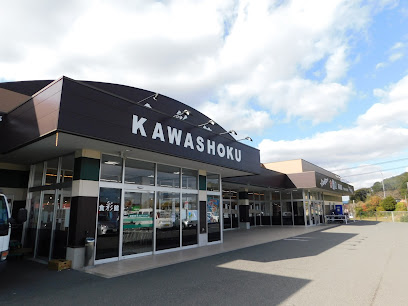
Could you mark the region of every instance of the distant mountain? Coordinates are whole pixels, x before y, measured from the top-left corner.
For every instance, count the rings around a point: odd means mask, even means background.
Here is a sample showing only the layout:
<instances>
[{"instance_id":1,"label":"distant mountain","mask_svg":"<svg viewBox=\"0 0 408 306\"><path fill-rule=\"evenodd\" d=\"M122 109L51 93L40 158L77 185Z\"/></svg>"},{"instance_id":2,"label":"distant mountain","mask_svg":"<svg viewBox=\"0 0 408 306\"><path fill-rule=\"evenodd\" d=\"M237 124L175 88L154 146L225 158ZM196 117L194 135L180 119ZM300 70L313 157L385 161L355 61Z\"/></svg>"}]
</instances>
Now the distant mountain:
<instances>
[{"instance_id":1,"label":"distant mountain","mask_svg":"<svg viewBox=\"0 0 408 306\"><path fill-rule=\"evenodd\" d=\"M395 198L399 199L404 198L407 193L408 172L405 172L401 174L400 175L385 179L384 180L384 188L386 192L386 195L391 195ZM377 194L381 196L383 195L383 189L382 182L376 182L371 188L374 194Z\"/></svg>"}]
</instances>

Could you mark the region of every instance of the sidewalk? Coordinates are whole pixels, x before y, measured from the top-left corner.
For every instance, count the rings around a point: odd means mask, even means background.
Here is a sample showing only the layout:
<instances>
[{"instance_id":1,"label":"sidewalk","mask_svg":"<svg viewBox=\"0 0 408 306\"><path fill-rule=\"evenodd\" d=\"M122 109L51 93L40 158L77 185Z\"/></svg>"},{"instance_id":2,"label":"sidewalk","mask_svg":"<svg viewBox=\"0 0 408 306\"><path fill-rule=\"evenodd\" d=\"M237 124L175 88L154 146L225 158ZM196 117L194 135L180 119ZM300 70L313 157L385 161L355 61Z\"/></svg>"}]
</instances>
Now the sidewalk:
<instances>
[{"instance_id":1,"label":"sidewalk","mask_svg":"<svg viewBox=\"0 0 408 306\"><path fill-rule=\"evenodd\" d=\"M111 278L165 266L227 252L252 246L297 236L330 228L337 225L320 225L311 227L295 226L273 226L257 227L246 230L236 230L224 231L224 243L215 244L207 246L184 249L184 250L144 256L136 258L123 260L84 268L83 271L87 273L97 275L106 278Z\"/></svg>"}]
</instances>

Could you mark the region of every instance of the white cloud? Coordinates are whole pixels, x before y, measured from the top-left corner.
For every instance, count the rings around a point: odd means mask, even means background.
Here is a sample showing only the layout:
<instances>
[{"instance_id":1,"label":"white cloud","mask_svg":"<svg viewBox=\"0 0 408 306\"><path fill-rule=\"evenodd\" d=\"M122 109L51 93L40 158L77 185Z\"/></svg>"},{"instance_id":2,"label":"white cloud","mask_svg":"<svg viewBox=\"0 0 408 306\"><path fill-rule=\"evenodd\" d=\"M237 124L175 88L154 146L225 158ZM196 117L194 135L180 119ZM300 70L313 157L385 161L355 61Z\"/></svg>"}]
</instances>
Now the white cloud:
<instances>
[{"instance_id":1,"label":"white cloud","mask_svg":"<svg viewBox=\"0 0 408 306\"><path fill-rule=\"evenodd\" d=\"M366 113L360 116L357 121L359 126L363 126L367 127L375 125L392 126L406 126L408 114L408 75L395 84L389 87L387 91L380 89L376 89L373 93L380 93L383 98L383 102L374 104Z\"/></svg>"},{"instance_id":2,"label":"white cloud","mask_svg":"<svg viewBox=\"0 0 408 306\"><path fill-rule=\"evenodd\" d=\"M401 42L398 42L394 44L391 48L391 50L399 49L404 47L405 44Z\"/></svg>"},{"instance_id":3,"label":"white cloud","mask_svg":"<svg viewBox=\"0 0 408 306\"><path fill-rule=\"evenodd\" d=\"M339 164L356 163L361 163L365 161L378 159L386 157L390 159L398 153L408 149L408 124L406 120L408 116L408 75L387 89L376 89L377 95L382 97L383 101L374 105L356 120L355 126L341 130L319 133L310 138L298 139L291 141L275 141L265 138L259 145L262 162L267 162L302 158L328 169L339 168ZM361 177L355 180L360 183Z\"/></svg>"},{"instance_id":4,"label":"white cloud","mask_svg":"<svg viewBox=\"0 0 408 306\"><path fill-rule=\"evenodd\" d=\"M395 53L389 56L389 60L390 62L394 62L402 58L405 55L402 53Z\"/></svg>"},{"instance_id":5,"label":"white cloud","mask_svg":"<svg viewBox=\"0 0 408 306\"><path fill-rule=\"evenodd\" d=\"M386 63L382 62L381 62L376 65L376 69L380 69L385 67L388 65Z\"/></svg>"},{"instance_id":6,"label":"white cloud","mask_svg":"<svg viewBox=\"0 0 408 306\"><path fill-rule=\"evenodd\" d=\"M217 103L220 109L228 109L233 100L239 98L242 109L255 107L256 111L248 111L264 121L279 111L291 119L313 120L314 124L329 121L345 109L352 91L352 86L343 82L349 67L348 62L349 38L351 34L361 35L370 20L370 7L357 1L332 0L308 1L297 0L274 3L265 0L253 1L246 0L206 1L195 2L183 0L172 0L160 2L140 1L133 2L77 1L64 5L48 1L31 2L27 0L10 2L3 6L0 15L0 27L3 41L13 41L0 49L0 78L19 80L49 78L54 79L64 74L73 78L119 83L156 91L197 107L205 108L208 102ZM304 75L318 63L322 62L324 81L310 81ZM29 23L15 23L16 17L20 20L29 20ZM285 89L295 90L289 94Z\"/></svg>"}]
</instances>

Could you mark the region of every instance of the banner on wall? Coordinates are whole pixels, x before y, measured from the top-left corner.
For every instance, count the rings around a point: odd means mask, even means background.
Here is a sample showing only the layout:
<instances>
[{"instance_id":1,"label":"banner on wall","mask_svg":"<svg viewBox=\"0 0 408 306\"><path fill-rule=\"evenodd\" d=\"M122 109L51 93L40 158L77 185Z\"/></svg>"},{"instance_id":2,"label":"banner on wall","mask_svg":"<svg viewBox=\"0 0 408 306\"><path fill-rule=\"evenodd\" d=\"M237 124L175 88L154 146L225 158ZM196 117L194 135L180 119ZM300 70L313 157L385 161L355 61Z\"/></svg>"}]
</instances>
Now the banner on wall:
<instances>
[{"instance_id":1,"label":"banner on wall","mask_svg":"<svg viewBox=\"0 0 408 306\"><path fill-rule=\"evenodd\" d=\"M207 223L214 223L219 222L219 218L220 204L219 205L220 201L219 199L208 199L207 204Z\"/></svg>"}]
</instances>

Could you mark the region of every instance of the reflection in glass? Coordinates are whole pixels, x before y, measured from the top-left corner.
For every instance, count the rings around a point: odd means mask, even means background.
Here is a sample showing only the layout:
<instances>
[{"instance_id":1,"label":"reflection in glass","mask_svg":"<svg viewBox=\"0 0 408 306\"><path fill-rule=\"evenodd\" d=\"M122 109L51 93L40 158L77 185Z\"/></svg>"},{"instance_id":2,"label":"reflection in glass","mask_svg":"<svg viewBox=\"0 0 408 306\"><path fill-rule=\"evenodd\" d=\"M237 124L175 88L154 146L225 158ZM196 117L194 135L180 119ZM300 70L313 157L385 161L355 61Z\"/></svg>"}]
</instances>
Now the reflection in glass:
<instances>
[{"instance_id":1,"label":"reflection in glass","mask_svg":"<svg viewBox=\"0 0 408 306\"><path fill-rule=\"evenodd\" d=\"M152 163L136 160L130 159L126 159L125 174L125 183L154 186L155 182L155 178L154 175L155 171L155 167L154 163Z\"/></svg>"},{"instance_id":2,"label":"reflection in glass","mask_svg":"<svg viewBox=\"0 0 408 306\"><path fill-rule=\"evenodd\" d=\"M96 259L101 259L114 257L118 257L119 253L119 234L120 216L121 194L121 189L107 188L100 188L99 201L98 207L97 230L96 253Z\"/></svg>"},{"instance_id":3,"label":"reflection in glass","mask_svg":"<svg viewBox=\"0 0 408 306\"><path fill-rule=\"evenodd\" d=\"M231 202L231 208L232 224L232 228L238 228L239 226L238 210L238 206L237 202Z\"/></svg>"},{"instance_id":4,"label":"reflection in glass","mask_svg":"<svg viewBox=\"0 0 408 306\"><path fill-rule=\"evenodd\" d=\"M34 174L33 187L38 186L42 186L43 184L43 179L44 163L42 162L35 165Z\"/></svg>"},{"instance_id":5,"label":"reflection in glass","mask_svg":"<svg viewBox=\"0 0 408 306\"><path fill-rule=\"evenodd\" d=\"M208 235L208 242L217 241L221 240L220 233L220 197L218 196L208 195L207 198L207 213Z\"/></svg>"},{"instance_id":6,"label":"reflection in glass","mask_svg":"<svg viewBox=\"0 0 408 306\"><path fill-rule=\"evenodd\" d=\"M305 207L306 219L307 225L310 225L309 210L309 201L305 201Z\"/></svg>"},{"instance_id":7,"label":"reflection in glass","mask_svg":"<svg viewBox=\"0 0 408 306\"><path fill-rule=\"evenodd\" d=\"M157 195L156 218L155 217L156 227L156 250L161 250L180 247L180 194L176 193L158 192Z\"/></svg>"},{"instance_id":8,"label":"reflection in glass","mask_svg":"<svg viewBox=\"0 0 408 306\"><path fill-rule=\"evenodd\" d=\"M303 201L293 201L294 220L294 225L305 225L304 216Z\"/></svg>"},{"instance_id":9,"label":"reflection in glass","mask_svg":"<svg viewBox=\"0 0 408 306\"><path fill-rule=\"evenodd\" d=\"M194 170L186 169L182 169L182 188L185 189L192 189L197 190L197 183L198 171Z\"/></svg>"},{"instance_id":10,"label":"reflection in glass","mask_svg":"<svg viewBox=\"0 0 408 306\"><path fill-rule=\"evenodd\" d=\"M61 172L60 176L61 176L60 182L72 182L73 178L74 161L75 161L74 155L68 155L61 158Z\"/></svg>"},{"instance_id":11,"label":"reflection in glass","mask_svg":"<svg viewBox=\"0 0 408 306\"><path fill-rule=\"evenodd\" d=\"M67 188L62 190L58 192L58 196L56 216L56 222L54 234L54 238L52 256L50 257L57 259L61 258L65 258L66 254L66 249L68 237L69 223L70 210L71 198L71 188Z\"/></svg>"},{"instance_id":12,"label":"reflection in glass","mask_svg":"<svg viewBox=\"0 0 408 306\"><path fill-rule=\"evenodd\" d=\"M192 245L197 244L197 237L198 211L197 194L183 194L182 199L182 203L183 203L181 212L182 228L182 246Z\"/></svg>"},{"instance_id":13,"label":"reflection in glass","mask_svg":"<svg viewBox=\"0 0 408 306\"><path fill-rule=\"evenodd\" d=\"M158 164L157 167L157 185L161 187L165 187L178 188L180 187L180 168L176 167Z\"/></svg>"},{"instance_id":14,"label":"reflection in glass","mask_svg":"<svg viewBox=\"0 0 408 306\"><path fill-rule=\"evenodd\" d=\"M153 219L154 192L125 192L125 201L123 213L123 232L122 255L128 255L146 252L151 252L153 249Z\"/></svg>"},{"instance_id":15,"label":"reflection in glass","mask_svg":"<svg viewBox=\"0 0 408 306\"><path fill-rule=\"evenodd\" d=\"M59 158L48 161L47 160L46 178L45 185L47 185L56 184L57 182L58 162L58 159Z\"/></svg>"},{"instance_id":16,"label":"reflection in glass","mask_svg":"<svg viewBox=\"0 0 408 306\"><path fill-rule=\"evenodd\" d=\"M31 195L30 205L28 213L29 213L28 219L27 222L27 227L25 235L24 243L24 247L27 248L34 250L36 233L37 227L38 219L40 204L40 200L41 192L37 191L39 192L33 192Z\"/></svg>"},{"instance_id":17,"label":"reflection in glass","mask_svg":"<svg viewBox=\"0 0 408 306\"><path fill-rule=\"evenodd\" d=\"M207 191L220 191L220 183L219 176L220 175L216 174L207 173Z\"/></svg>"},{"instance_id":18,"label":"reflection in glass","mask_svg":"<svg viewBox=\"0 0 408 306\"><path fill-rule=\"evenodd\" d=\"M262 225L271 225L271 204L269 203L262 203L261 206L261 211L262 221L261 219Z\"/></svg>"},{"instance_id":19,"label":"reflection in glass","mask_svg":"<svg viewBox=\"0 0 408 306\"><path fill-rule=\"evenodd\" d=\"M292 191L292 198L295 199L299 199L303 200L303 195L302 190L296 190Z\"/></svg>"},{"instance_id":20,"label":"reflection in glass","mask_svg":"<svg viewBox=\"0 0 408 306\"><path fill-rule=\"evenodd\" d=\"M292 206L291 202L287 201L285 202L283 202L282 209L282 213L283 225L293 225L292 218Z\"/></svg>"},{"instance_id":21,"label":"reflection in glass","mask_svg":"<svg viewBox=\"0 0 408 306\"><path fill-rule=\"evenodd\" d=\"M117 156L103 155L102 155L100 180L103 181L114 182L118 182L118 183L122 182L122 164L123 166L122 158Z\"/></svg>"},{"instance_id":22,"label":"reflection in glass","mask_svg":"<svg viewBox=\"0 0 408 306\"><path fill-rule=\"evenodd\" d=\"M272 207L272 225L281 225L281 207L280 202L273 202Z\"/></svg>"},{"instance_id":23,"label":"reflection in glass","mask_svg":"<svg viewBox=\"0 0 408 306\"><path fill-rule=\"evenodd\" d=\"M227 229L231 228L232 219L231 218L231 211L230 207L229 200L225 201L224 199L224 206L223 213L224 229ZM225 196L223 193L223 197L225 198Z\"/></svg>"},{"instance_id":24,"label":"reflection in glass","mask_svg":"<svg viewBox=\"0 0 408 306\"><path fill-rule=\"evenodd\" d=\"M44 195L40 217L40 221L39 236L37 240L37 257L43 257L47 259L49 258L51 237L52 229L52 224L54 215L55 191L50 194L44 194Z\"/></svg>"}]
</instances>

